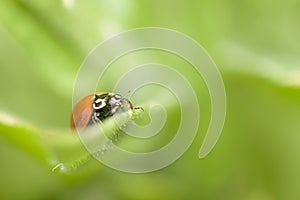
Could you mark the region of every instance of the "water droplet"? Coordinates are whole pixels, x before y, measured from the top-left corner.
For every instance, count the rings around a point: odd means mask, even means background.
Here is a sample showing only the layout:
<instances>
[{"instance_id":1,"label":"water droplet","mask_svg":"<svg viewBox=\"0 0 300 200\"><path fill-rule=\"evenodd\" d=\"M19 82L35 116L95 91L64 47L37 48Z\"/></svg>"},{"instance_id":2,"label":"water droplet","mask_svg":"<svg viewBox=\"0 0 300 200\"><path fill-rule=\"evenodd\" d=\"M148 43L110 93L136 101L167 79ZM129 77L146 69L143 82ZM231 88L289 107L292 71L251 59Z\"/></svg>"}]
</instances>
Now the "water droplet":
<instances>
[{"instance_id":1,"label":"water droplet","mask_svg":"<svg viewBox=\"0 0 300 200\"><path fill-rule=\"evenodd\" d=\"M65 165L63 163L59 163L52 168L52 172L60 172L65 171Z\"/></svg>"}]
</instances>

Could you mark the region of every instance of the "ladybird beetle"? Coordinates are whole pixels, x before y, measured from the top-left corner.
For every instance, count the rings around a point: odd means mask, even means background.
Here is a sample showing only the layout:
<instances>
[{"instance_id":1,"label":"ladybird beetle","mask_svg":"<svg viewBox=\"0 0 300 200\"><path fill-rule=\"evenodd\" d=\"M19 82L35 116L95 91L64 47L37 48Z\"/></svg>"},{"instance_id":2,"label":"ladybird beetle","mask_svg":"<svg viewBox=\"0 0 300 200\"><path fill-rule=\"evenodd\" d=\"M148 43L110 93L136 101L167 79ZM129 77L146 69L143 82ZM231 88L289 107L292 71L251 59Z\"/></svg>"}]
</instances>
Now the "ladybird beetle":
<instances>
[{"instance_id":1,"label":"ladybird beetle","mask_svg":"<svg viewBox=\"0 0 300 200\"><path fill-rule=\"evenodd\" d=\"M144 109L141 107L134 107L128 99L124 98L120 95L112 93L104 92L98 92L87 96L80 100L74 107L71 115L70 126L72 130L81 130L88 126L93 124L102 122L103 120L112 116L119 111L126 111L136 109Z\"/></svg>"}]
</instances>

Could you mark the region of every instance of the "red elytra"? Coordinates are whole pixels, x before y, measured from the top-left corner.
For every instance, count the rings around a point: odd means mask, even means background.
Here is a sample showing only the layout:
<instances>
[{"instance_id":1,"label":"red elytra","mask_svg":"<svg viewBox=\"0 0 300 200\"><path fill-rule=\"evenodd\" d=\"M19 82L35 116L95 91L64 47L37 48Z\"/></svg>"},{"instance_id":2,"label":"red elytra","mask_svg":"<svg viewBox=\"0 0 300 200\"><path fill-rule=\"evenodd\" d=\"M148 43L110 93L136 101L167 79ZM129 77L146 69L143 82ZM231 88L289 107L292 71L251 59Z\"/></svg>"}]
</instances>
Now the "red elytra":
<instances>
[{"instance_id":1,"label":"red elytra","mask_svg":"<svg viewBox=\"0 0 300 200\"><path fill-rule=\"evenodd\" d=\"M80 100L74 107L71 115L70 124L71 130L81 130L85 128L87 126L91 119L92 115L94 111L93 107L93 103L95 95L107 94L106 93L108 92L99 92L92 94L85 97Z\"/></svg>"}]
</instances>

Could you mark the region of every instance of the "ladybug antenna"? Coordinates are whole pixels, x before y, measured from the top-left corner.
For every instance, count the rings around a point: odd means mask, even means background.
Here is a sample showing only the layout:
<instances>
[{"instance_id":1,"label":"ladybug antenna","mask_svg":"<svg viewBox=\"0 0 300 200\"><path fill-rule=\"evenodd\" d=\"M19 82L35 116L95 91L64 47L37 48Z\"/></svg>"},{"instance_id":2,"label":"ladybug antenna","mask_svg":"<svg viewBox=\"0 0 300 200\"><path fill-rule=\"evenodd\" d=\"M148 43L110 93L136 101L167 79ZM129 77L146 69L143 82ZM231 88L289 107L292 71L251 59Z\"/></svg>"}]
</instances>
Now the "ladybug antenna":
<instances>
[{"instance_id":1,"label":"ladybug antenna","mask_svg":"<svg viewBox=\"0 0 300 200\"><path fill-rule=\"evenodd\" d=\"M123 97L128 98L130 93L131 93L131 90L127 91L123 96Z\"/></svg>"}]
</instances>

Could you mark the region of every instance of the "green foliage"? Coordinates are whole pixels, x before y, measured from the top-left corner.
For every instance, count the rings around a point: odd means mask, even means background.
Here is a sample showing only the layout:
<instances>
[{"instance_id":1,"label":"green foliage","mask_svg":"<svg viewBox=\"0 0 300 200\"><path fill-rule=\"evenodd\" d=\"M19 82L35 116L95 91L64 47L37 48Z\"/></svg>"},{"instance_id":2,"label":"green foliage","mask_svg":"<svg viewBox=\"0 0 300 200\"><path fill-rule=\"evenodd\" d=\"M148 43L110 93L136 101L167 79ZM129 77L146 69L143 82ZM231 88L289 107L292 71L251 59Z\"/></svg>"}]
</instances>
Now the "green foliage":
<instances>
[{"instance_id":1,"label":"green foliage","mask_svg":"<svg viewBox=\"0 0 300 200\"><path fill-rule=\"evenodd\" d=\"M296 0L280 1L221 1L217 0L209 1L117 1L113 0L89 1L73 1L1 0L0 12L0 157L2 158L0 168L0 199L250 199L299 199L300 195L298 188L300 177L299 173L300 163L299 155L300 73L299 59L300 51L298 38L300 34L299 13L300 2ZM133 53L145 63L151 61L171 65L188 79L196 91L201 111L201 123L196 139L188 150L180 159L170 166L157 172L137 175L123 173L110 169L94 159L92 155L88 153L78 137L69 131L69 119L72 106L71 99L73 84L77 71L89 51L105 39L121 31L146 26L156 26L174 29L190 36L203 45L215 61L222 73L227 93L227 117L223 133L217 145L211 154L201 161L197 157L210 117L209 96L203 83L192 70L185 70L186 63L165 53L157 54L148 49L148 57L144 57L138 52ZM118 141L119 146L132 150L146 150L159 148L171 139L174 135L159 135L150 142L143 141L139 143L125 137ZM99 84L100 88L111 89L114 78L120 76L128 68L118 69L118 65L125 66L129 63L140 63L130 58L132 54L122 58L110 68L104 82ZM165 133L177 127L180 108L171 105L168 112L169 122L175 123L166 127ZM141 124L150 121L146 111L136 121ZM118 130L108 131L108 135L117 132L122 135ZM115 125L108 125L108 130L113 130Z\"/></svg>"}]
</instances>

